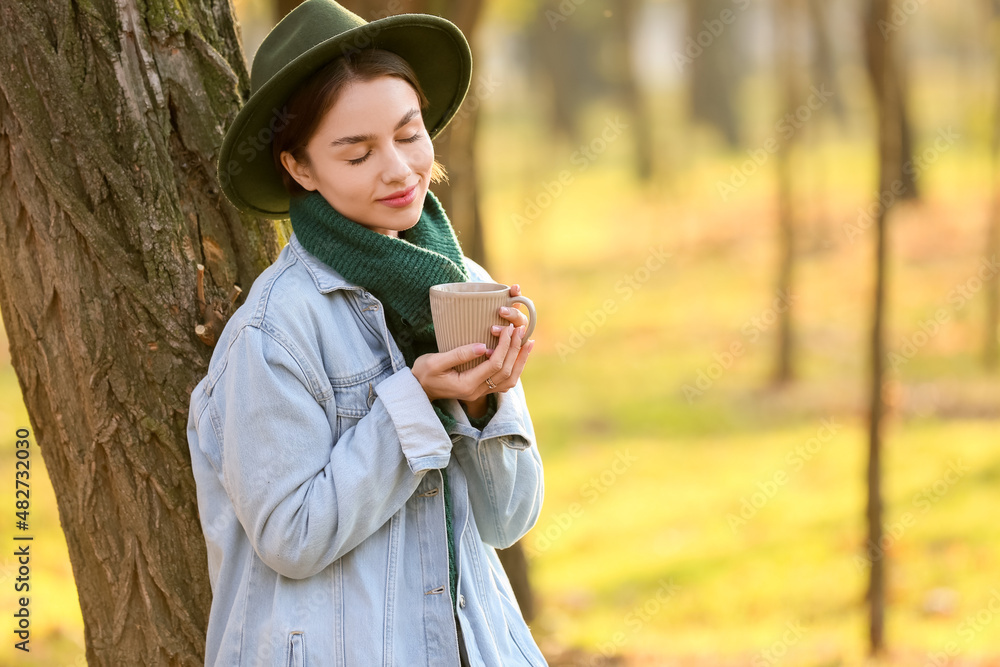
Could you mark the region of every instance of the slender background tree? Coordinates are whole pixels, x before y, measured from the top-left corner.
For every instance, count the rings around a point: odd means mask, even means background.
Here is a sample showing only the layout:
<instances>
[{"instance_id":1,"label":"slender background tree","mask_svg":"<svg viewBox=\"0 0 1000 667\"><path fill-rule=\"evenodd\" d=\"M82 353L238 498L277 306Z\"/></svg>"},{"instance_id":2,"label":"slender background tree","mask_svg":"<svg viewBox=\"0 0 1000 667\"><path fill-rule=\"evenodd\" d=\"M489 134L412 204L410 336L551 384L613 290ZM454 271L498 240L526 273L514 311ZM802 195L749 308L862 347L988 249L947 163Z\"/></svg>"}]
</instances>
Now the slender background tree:
<instances>
[{"instance_id":1,"label":"slender background tree","mask_svg":"<svg viewBox=\"0 0 1000 667\"><path fill-rule=\"evenodd\" d=\"M886 195L901 189L901 110L904 106L896 65L896 31L886 31L885 26L891 25L894 0L871 0L867 17L868 51L871 78L877 101L879 170L877 215L875 224L874 285L870 347L869 419L867 485L868 493L866 506L868 558L870 564L867 597L869 608L869 651L873 656L885 652L884 626L885 608L886 555L881 548L883 532L882 467L882 447L884 419L886 415L885 340L885 327L888 239L888 217L892 202Z\"/></svg>"},{"instance_id":2,"label":"slender background tree","mask_svg":"<svg viewBox=\"0 0 1000 667\"><path fill-rule=\"evenodd\" d=\"M776 155L777 164L778 208L778 241L777 292L786 295L792 293L796 247L796 214L795 183L793 177L793 161L799 133L794 131L789 138L779 138L781 145ZM802 16L800 0L780 0L773 7L777 32L781 46L776 53L782 91L783 117L793 117L802 97L801 71L798 45ZM779 385L789 383L794 377L793 362L794 343L793 328L793 309L789 307L783 309L778 315L776 346L776 360L773 376L774 383Z\"/></svg>"},{"instance_id":3,"label":"slender background tree","mask_svg":"<svg viewBox=\"0 0 1000 667\"><path fill-rule=\"evenodd\" d=\"M1000 255L1000 0L990 0L987 4L989 16L996 82L994 92L994 113L990 149L993 173L993 200L987 223L985 257ZM983 350L983 362L986 369L995 372L1000 361L1000 274L994 274L985 281L986 315L984 323Z\"/></svg>"}]
</instances>

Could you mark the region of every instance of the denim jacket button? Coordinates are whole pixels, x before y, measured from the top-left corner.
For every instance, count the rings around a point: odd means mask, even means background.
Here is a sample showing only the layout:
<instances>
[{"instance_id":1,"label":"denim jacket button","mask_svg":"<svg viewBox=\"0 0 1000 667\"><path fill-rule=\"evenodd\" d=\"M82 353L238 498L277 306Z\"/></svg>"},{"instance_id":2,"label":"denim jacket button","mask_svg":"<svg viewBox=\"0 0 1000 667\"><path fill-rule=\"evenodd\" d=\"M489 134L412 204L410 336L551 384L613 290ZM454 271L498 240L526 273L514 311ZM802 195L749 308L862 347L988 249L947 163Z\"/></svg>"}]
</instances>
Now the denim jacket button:
<instances>
[{"instance_id":1,"label":"denim jacket button","mask_svg":"<svg viewBox=\"0 0 1000 667\"><path fill-rule=\"evenodd\" d=\"M459 606L464 609L466 605L466 601L464 595L459 595Z\"/></svg>"}]
</instances>

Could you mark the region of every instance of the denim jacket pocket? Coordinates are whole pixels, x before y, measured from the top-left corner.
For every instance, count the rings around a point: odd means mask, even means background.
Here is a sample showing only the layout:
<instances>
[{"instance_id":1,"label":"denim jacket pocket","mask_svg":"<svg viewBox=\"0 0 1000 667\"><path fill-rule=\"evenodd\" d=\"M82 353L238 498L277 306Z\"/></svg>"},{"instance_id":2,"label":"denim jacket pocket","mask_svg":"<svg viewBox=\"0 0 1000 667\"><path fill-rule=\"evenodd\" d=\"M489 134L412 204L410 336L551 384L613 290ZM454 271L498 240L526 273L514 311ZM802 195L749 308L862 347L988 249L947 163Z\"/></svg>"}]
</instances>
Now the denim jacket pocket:
<instances>
[{"instance_id":1,"label":"denim jacket pocket","mask_svg":"<svg viewBox=\"0 0 1000 667\"><path fill-rule=\"evenodd\" d=\"M344 432L356 424L363 417L368 414L377 397L374 388L384 379L393 373L391 361L388 357L384 361L367 371L344 378L329 378L333 390L336 409L336 431L334 435L334 443L338 440Z\"/></svg>"},{"instance_id":2,"label":"denim jacket pocket","mask_svg":"<svg viewBox=\"0 0 1000 667\"><path fill-rule=\"evenodd\" d=\"M288 644L288 658L286 663L287 667L306 667L305 640L303 631L293 631L289 633Z\"/></svg>"}]
</instances>

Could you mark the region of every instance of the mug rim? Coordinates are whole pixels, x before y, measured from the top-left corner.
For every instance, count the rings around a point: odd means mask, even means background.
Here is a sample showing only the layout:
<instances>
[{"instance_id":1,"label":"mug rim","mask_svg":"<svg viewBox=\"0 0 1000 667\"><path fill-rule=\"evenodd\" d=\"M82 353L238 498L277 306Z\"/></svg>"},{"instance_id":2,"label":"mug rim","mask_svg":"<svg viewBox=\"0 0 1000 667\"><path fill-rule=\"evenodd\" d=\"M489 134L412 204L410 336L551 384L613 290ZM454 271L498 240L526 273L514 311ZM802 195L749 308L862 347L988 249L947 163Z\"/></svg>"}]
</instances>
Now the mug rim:
<instances>
[{"instance_id":1,"label":"mug rim","mask_svg":"<svg viewBox=\"0 0 1000 667\"><path fill-rule=\"evenodd\" d=\"M496 293L498 292L509 293L510 286L499 283L486 281L469 281L465 282L460 282L444 283L431 286L430 290L439 294L444 295L464 297ZM471 285L492 286L492 289L460 290L450 290L445 288L459 286Z\"/></svg>"}]
</instances>

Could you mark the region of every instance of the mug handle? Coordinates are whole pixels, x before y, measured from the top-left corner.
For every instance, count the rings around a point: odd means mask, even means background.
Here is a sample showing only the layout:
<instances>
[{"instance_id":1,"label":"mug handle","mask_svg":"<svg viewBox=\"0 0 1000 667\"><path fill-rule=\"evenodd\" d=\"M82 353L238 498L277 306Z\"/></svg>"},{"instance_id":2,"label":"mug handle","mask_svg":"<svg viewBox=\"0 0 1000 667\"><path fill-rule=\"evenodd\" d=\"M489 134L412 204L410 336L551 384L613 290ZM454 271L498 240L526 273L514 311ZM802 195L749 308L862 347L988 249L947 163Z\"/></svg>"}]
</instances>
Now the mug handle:
<instances>
[{"instance_id":1,"label":"mug handle","mask_svg":"<svg viewBox=\"0 0 1000 667\"><path fill-rule=\"evenodd\" d=\"M536 312L533 302L528 298L524 296L517 296L509 299L508 304L511 308L514 304L520 303L526 306L529 316L529 321L523 339L528 339L531 335L535 327L536 321Z\"/></svg>"}]
</instances>

